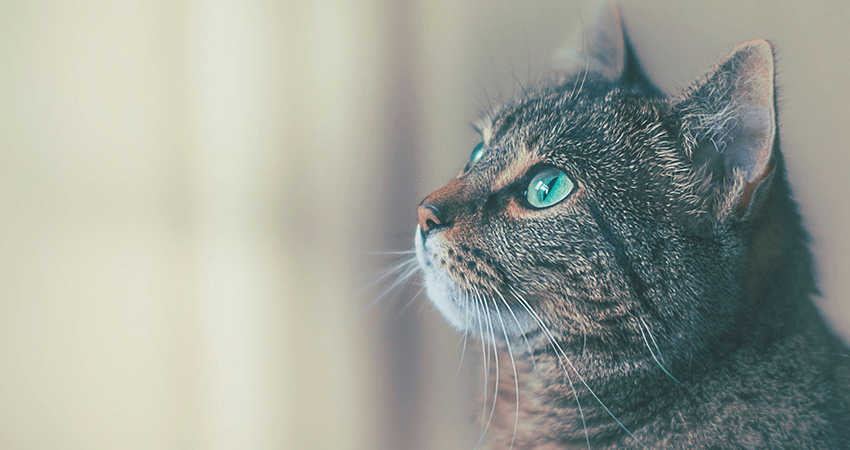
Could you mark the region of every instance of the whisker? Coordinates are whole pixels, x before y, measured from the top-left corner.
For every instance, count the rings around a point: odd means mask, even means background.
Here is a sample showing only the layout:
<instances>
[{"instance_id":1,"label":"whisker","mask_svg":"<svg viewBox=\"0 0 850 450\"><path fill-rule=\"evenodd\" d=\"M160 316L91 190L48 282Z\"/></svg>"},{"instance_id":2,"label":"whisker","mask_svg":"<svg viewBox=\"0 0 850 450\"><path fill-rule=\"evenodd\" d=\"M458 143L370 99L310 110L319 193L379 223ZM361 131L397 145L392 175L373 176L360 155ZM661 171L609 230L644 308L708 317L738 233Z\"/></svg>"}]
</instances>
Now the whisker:
<instances>
[{"instance_id":1,"label":"whisker","mask_svg":"<svg viewBox=\"0 0 850 450\"><path fill-rule=\"evenodd\" d=\"M625 426L601 400L597 395L589 386L584 378L580 375L575 367L560 346L554 339L550 332L540 320L541 325L544 329L544 331L552 337L552 341L557 348L557 351L561 353L576 375L588 391L600 405L619 426L631 437L643 447L646 448L644 444L634 436L632 432L628 430ZM527 302L520 296L516 298L521 301L529 310L529 312L533 312ZM512 293L513 291L516 297L518 295L512 288Z\"/></svg>"},{"instance_id":2,"label":"whisker","mask_svg":"<svg viewBox=\"0 0 850 450\"><path fill-rule=\"evenodd\" d=\"M358 313L353 317L353 322L357 322L365 314L375 305L400 286L408 281L413 275L417 273L419 269L414 259L398 265L389 274L384 275L382 279L372 283L371 286L373 286L382 280L387 278L395 272L402 271L402 272L393 283L392 283L378 295ZM361 289L361 292L369 288L370 286ZM360 294L356 294L358 297Z\"/></svg>"},{"instance_id":3,"label":"whisker","mask_svg":"<svg viewBox=\"0 0 850 450\"><path fill-rule=\"evenodd\" d=\"M388 268L378 271L364 288L370 288L390 277L399 272L403 272L417 265L417 261L415 257L410 257Z\"/></svg>"},{"instance_id":4,"label":"whisker","mask_svg":"<svg viewBox=\"0 0 850 450\"><path fill-rule=\"evenodd\" d=\"M552 346L553 350L560 348L553 336L537 313L533 310L525 299L512 288L510 288L512 296L527 310L538 323ZM561 358L556 351L555 355L560 365L564 372L577 404L585 433L588 450L590 449L589 435L586 424L586 421L577 392L568 371ZM570 360L564 354L564 359Z\"/></svg>"},{"instance_id":5,"label":"whisker","mask_svg":"<svg viewBox=\"0 0 850 450\"><path fill-rule=\"evenodd\" d=\"M381 256L386 255L411 255L415 254L415 248L410 250L388 251L375 251L365 252L365 254L370 255L377 255Z\"/></svg>"},{"instance_id":6,"label":"whisker","mask_svg":"<svg viewBox=\"0 0 850 450\"><path fill-rule=\"evenodd\" d=\"M578 2L574 2L573 5L579 14L581 30L582 30L582 37L581 50L585 57L586 63L582 80L581 85L576 91L576 87L578 84L578 76L576 78L573 89L569 98L571 99L580 94L583 88L589 69L590 62L589 47L587 40L587 30L584 23L581 7Z\"/></svg>"},{"instance_id":7,"label":"whisker","mask_svg":"<svg viewBox=\"0 0 850 450\"><path fill-rule=\"evenodd\" d=\"M415 257L411 257L393 266L379 271L373 275L371 281L368 281L366 285L359 289L356 293L344 300L346 302L358 297L365 291L371 288L399 272L404 272L408 270L412 267L416 266L417 262Z\"/></svg>"},{"instance_id":8,"label":"whisker","mask_svg":"<svg viewBox=\"0 0 850 450\"><path fill-rule=\"evenodd\" d=\"M638 316L639 320L641 321L647 332L656 350L658 355L661 360L664 360L664 358L650 329L648 325L641 316Z\"/></svg>"},{"instance_id":9,"label":"whisker","mask_svg":"<svg viewBox=\"0 0 850 450\"><path fill-rule=\"evenodd\" d=\"M484 94L488 109L487 110L488 112L493 110L493 105L490 98L483 81L480 76L477 70L473 69L473 73L476 79L480 89L481 89ZM476 98L483 108L484 106L478 97L476 95Z\"/></svg>"},{"instance_id":10,"label":"whisker","mask_svg":"<svg viewBox=\"0 0 850 450\"><path fill-rule=\"evenodd\" d=\"M509 339L506 330L504 321L494 298L493 299L494 309L502 325L502 327L510 357L514 375L516 400L515 423L514 431L509 449L512 449L516 436L518 428L519 404L519 398L518 379L516 367Z\"/></svg>"},{"instance_id":11,"label":"whisker","mask_svg":"<svg viewBox=\"0 0 850 450\"><path fill-rule=\"evenodd\" d=\"M479 301L477 297L475 297L476 316L477 316L479 326L479 330L482 348L482 367L484 370L484 402L482 414L482 420L481 424L482 428L482 434L484 431L484 421L486 416L487 402L488 375L489 369L489 354L485 350L485 340L484 329L482 325L482 315L479 309Z\"/></svg>"},{"instance_id":12,"label":"whisker","mask_svg":"<svg viewBox=\"0 0 850 450\"><path fill-rule=\"evenodd\" d=\"M534 85L540 85L543 75L547 65L547 60L549 59L549 55L544 53L541 59L536 81L535 81ZM530 65L530 60L531 54L529 48L529 63ZM542 20L538 25L543 25ZM542 13L542 3L541 5L541 11ZM541 14L541 18L545 16ZM528 42L526 39L526 41L528 47Z\"/></svg>"},{"instance_id":13,"label":"whisker","mask_svg":"<svg viewBox=\"0 0 850 450\"><path fill-rule=\"evenodd\" d=\"M499 78L496 74L500 72L497 66L492 50L488 44L491 41L484 36L479 30L476 30L476 35L480 42L484 43L483 47L488 56L490 64L491 72L493 76L493 80L497 91L498 99L500 103L504 103L504 96ZM488 104L489 102L489 95L488 97ZM491 104L491 110L493 109Z\"/></svg>"},{"instance_id":14,"label":"whisker","mask_svg":"<svg viewBox=\"0 0 850 450\"><path fill-rule=\"evenodd\" d=\"M399 286L404 283L416 273L420 269L414 265L404 270L392 284L387 288L383 291L363 309L359 315L361 315L366 312L378 302L395 289Z\"/></svg>"},{"instance_id":15,"label":"whisker","mask_svg":"<svg viewBox=\"0 0 850 450\"><path fill-rule=\"evenodd\" d=\"M499 384L499 365L498 352L496 346L496 341L495 334L493 330L492 318L490 316L489 309L486 303L476 288L476 293L482 301L482 305L486 314L486 318L491 338L496 372L494 387L494 396L489 418L480 438L478 443L475 447L476 450L481 444L492 421L494 415L496 403L498 398ZM488 351L490 347L488 346Z\"/></svg>"},{"instance_id":16,"label":"whisker","mask_svg":"<svg viewBox=\"0 0 850 450\"><path fill-rule=\"evenodd\" d=\"M455 380L457 380L463 361L467 344L467 340L469 333L470 323L470 319L469 296L467 293L464 300L464 304L466 323L463 339L463 346L459 364L456 373Z\"/></svg>"},{"instance_id":17,"label":"whisker","mask_svg":"<svg viewBox=\"0 0 850 450\"><path fill-rule=\"evenodd\" d=\"M400 316L406 309L412 305L419 296L424 290L424 286L423 286L408 300L407 304L398 311L398 315Z\"/></svg>"},{"instance_id":18,"label":"whisker","mask_svg":"<svg viewBox=\"0 0 850 450\"><path fill-rule=\"evenodd\" d=\"M583 338L582 354L583 356L586 351L587 345L587 334L586 327L583 327Z\"/></svg>"},{"instance_id":19,"label":"whisker","mask_svg":"<svg viewBox=\"0 0 850 450\"><path fill-rule=\"evenodd\" d=\"M642 317L638 317L642 325L641 325L640 329L642 337L645 343L650 354L655 361L665 374L666 374L674 381L681 386L685 386L678 380L666 369L653 352L648 341L644 332L644 328L646 328L646 332L649 334L652 339L657 351L659 356L661 356L660 352L648 326L644 321Z\"/></svg>"},{"instance_id":20,"label":"whisker","mask_svg":"<svg viewBox=\"0 0 850 450\"><path fill-rule=\"evenodd\" d=\"M521 81L517 76L515 72L513 59L509 51L508 55L509 63L511 67L511 75L514 81L519 87L523 95L522 95L521 99L525 99L529 97L529 95L526 89L523 85ZM513 97L516 97L515 89L514 87L512 94Z\"/></svg>"},{"instance_id":21,"label":"whisker","mask_svg":"<svg viewBox=\"0 0 850 450\"><path fill-rule=\"evenodd\" d=\"M510 313L513 317L518 329L522 328L515 313L514 312L503 296L500 291L496 290L497 296L498 294L504 304L505 304L506 308ZM532 368L536 373L536 361L532 349L528 340L525 332L522 332L522 336L526 344L532 363Z\"/></svg>"}]
</instances>

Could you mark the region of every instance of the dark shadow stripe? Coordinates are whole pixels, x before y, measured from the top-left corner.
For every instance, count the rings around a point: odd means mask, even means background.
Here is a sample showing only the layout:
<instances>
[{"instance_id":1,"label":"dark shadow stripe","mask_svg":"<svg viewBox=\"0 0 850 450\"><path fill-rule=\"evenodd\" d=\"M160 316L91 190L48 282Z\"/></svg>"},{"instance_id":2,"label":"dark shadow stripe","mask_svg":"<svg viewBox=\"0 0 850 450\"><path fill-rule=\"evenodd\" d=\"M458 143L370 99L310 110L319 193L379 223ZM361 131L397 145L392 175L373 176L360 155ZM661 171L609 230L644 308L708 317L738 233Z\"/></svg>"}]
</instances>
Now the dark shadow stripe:
<instances>
[{"instance_id":1,"label":"dark shadow stripe","mask_svg":"<svg viewBox=\"0 0 850 450\"><path fill-rule=\"evenodd\" d=\"M650 304L646 296L646 289L643 282L638 275L625 248L624 244L614 232L603 218L601 212L596 205L588 203L588 210L593 218L606 241L611 245L615 259L625 275L632 293L641 305L644 311L648 313L651 311Z\"/></svg>"}]
</instances>

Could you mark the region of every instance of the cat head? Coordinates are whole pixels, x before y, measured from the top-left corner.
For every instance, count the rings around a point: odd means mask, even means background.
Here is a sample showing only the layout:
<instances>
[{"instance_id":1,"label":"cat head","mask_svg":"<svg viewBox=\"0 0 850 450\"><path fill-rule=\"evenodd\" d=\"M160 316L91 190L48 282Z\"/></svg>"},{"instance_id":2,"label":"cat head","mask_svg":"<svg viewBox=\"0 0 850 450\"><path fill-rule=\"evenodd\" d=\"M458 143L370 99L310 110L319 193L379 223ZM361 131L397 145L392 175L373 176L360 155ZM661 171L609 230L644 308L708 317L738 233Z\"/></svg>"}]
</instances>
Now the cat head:
<instances>
[{"instance_id":1,"label":"cat head","mask_svg":"<svg viewBox=\"0 0 850 450\"><path fill-rule=\"evenodd\" d=\"M643 348L649 330L663 331L672 341L694 339L694 328L705 328L705 336L719 331L711 328L736 314L742 291L750 224L757 220L778 166L772 48L766 40L752 41L740 46L678 98L665 97L645 79L625 39L616 9L610 7L588 33L589 51L572 53L568 70L552 85L530 93L487 114L477 125L483 139L457 177L425 198L418 207L419 223L414 241L428 296L450 324L462 331L481 334L494 340L526 337L536 346L543 346L551 339L605 353L615 348L620 354L635 346Z\"/></svg>"}]
</instances>

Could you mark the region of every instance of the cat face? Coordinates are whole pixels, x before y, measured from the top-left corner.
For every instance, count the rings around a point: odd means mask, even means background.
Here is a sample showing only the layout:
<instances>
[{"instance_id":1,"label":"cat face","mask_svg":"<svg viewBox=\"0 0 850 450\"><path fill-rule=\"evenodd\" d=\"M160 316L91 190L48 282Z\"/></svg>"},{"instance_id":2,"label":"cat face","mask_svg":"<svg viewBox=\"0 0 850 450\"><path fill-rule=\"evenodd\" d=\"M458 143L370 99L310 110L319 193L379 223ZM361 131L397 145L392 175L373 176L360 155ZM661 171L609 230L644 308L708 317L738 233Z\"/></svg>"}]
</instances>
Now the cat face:
<instances>
[{"instance_id":1,"label":"cat face","mask_svg":"<svg viewBox=\"0 0 850 450\"><path fill-rule=\"evenodd\" d=\"M654 220L664 207L652 199L662 195L646 175L659 170L659 148L668 149L674 140L661 121L669 106L654 99L651 90L623 90L592 80L572 94L566 86L505 107L482 121L481 132L484 140L472 155L470 162L454 181L427 197L420 207L420 224L416 239L417 253L429 297L452 325L465 332L479 330L475 310L490 313L489 325L513 337L533 333L540 328L531 311L535 311L548 327L577 336L609 336L617 330L610 325L639 307L631 291L629 276L618 261L623 255L623 238L639 239L643 234L639 224Z\"/></svg>"},{"instance_id":2,"label":"cat face","mask_svg":"<svg viewBox=\"0 0 850 450\"><path fill-rule=\"evenodd\" d=\"M563 343L582 343L585 349L628 353L629 347L642 350L653 330L671 338L671 345L696 345L691 340L713 335L712 324L723 323L737 313L745 263L747 225L773 170L774 118L772 92L772 54L768 43L761 41L743 45L704 80L678 99L665 98L630 65L623 44L600 57L603 62L617 60L609 54L623 55L617 70L581 71L548 88L506 105L482 119L480 128L483 140L457 178L421 202L415 245L428 296L448 322L460 330L481 334L495 340L525 338L539 348L553 339Z\"/></svg>"}]
</instances>

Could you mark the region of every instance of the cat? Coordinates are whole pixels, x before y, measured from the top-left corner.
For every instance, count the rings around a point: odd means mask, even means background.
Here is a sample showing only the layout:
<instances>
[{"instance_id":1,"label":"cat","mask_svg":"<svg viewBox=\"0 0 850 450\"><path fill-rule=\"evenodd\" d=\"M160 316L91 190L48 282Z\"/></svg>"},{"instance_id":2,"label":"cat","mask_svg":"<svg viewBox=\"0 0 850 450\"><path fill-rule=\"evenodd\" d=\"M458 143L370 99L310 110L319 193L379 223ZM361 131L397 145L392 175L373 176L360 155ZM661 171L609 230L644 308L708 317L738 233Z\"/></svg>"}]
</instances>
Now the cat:
<instances>
[{"instance_id":1,"label":"cat","mask_svg":"<svg viewBox=\"0 0 850 450\"><path fill-rule=\"evenodd\" d=\"M554 82L491 111L477 125L483 138L456 179L426 197L419 206L414 250L428 297L450 325L494 348L495 363L487 359L481 445L496 449L787 448L803 449L850 448L850 351L826 326L810 297L817 292L807 235L789 189L778 138L772 45L765 40L746 41L679 97L666 97L646 79L629 47L616 7L609 3L588 35L589 51L572 58L572 69L558 74Z\"/></svg>"}]
</instances>

